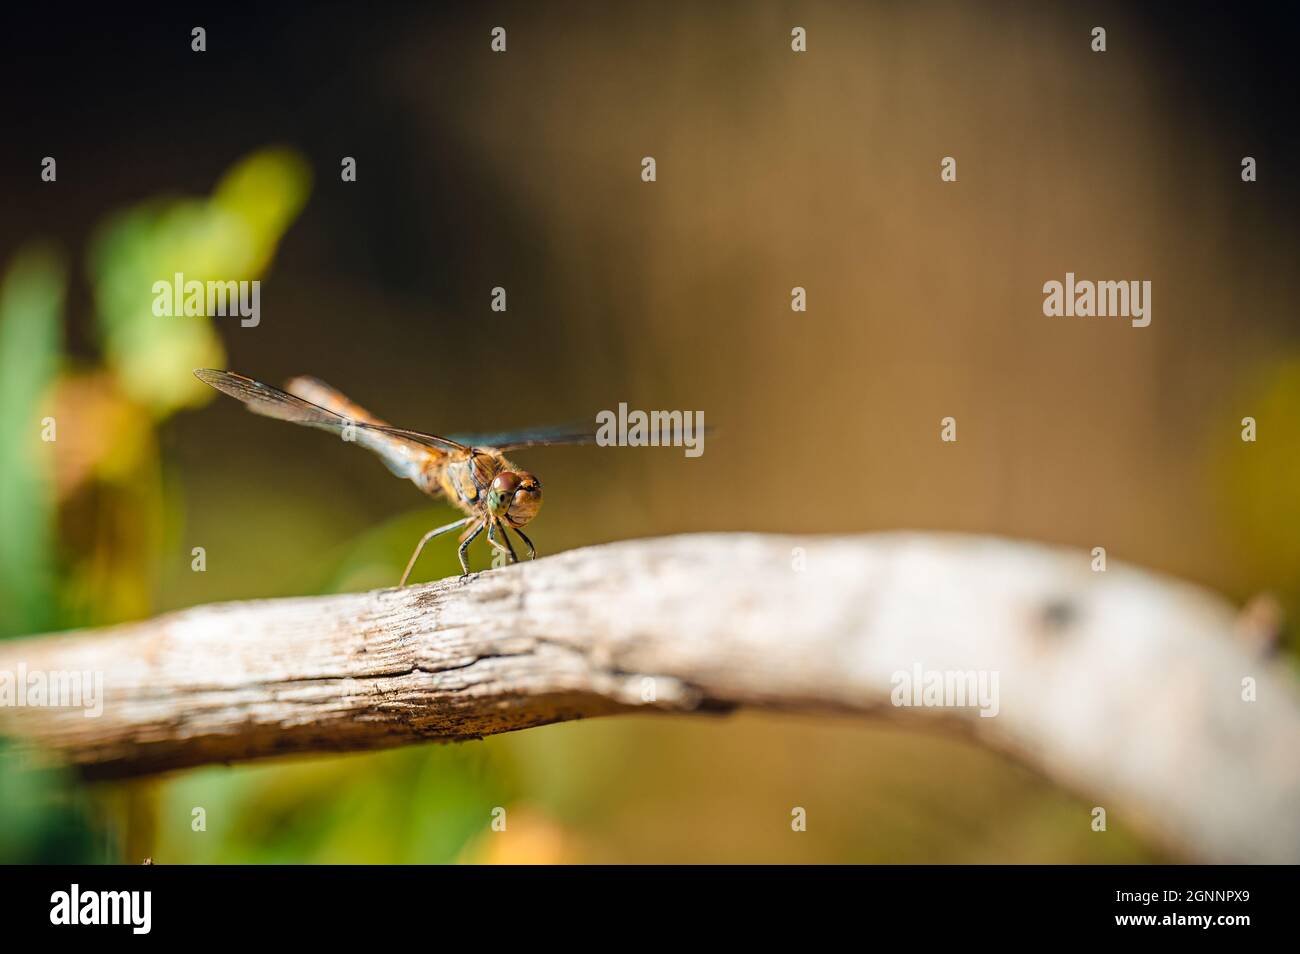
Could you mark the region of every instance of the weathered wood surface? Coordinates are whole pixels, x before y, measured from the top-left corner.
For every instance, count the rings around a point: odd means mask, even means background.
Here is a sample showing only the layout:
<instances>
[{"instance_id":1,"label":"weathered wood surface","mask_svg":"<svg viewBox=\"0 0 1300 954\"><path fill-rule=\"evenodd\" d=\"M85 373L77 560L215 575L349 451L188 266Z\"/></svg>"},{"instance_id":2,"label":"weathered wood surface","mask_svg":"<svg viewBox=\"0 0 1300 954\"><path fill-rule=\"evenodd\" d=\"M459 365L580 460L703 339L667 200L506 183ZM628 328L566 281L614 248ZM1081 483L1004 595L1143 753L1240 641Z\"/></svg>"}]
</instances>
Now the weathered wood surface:
<instances>
[{"instance_id":1,"label":"weathered wood surface","mask_svg":"<svg viewBox=\"0 0 1300 954\"><path fill-rule=\"evenodd\" d=\"M279 754L371 749L430 739L463 739L583 717L635 712L701 712L742 707L851 714L958 727L979 743L1010 753L1178 852L1207 860L1300 861L1300 698L1293 673L1260 655L1234 608L1203 589L1112 562L1107 572L1092 572L1087 553L988 538L904 533L832 538L713 534L634 541L588 548L481 574L398 590L204 606L130 625L0 643L0 670L99 671L106 681L103 714L39 707L0 709L0 731L25 737L97 777L133 775ZM926 670L998 672L998 715L982 718L976 709L901 708L890 704L894 673ZM1256 680L1257 701L1243 701L1242 680Z\"/></svg>"}]
</instances>

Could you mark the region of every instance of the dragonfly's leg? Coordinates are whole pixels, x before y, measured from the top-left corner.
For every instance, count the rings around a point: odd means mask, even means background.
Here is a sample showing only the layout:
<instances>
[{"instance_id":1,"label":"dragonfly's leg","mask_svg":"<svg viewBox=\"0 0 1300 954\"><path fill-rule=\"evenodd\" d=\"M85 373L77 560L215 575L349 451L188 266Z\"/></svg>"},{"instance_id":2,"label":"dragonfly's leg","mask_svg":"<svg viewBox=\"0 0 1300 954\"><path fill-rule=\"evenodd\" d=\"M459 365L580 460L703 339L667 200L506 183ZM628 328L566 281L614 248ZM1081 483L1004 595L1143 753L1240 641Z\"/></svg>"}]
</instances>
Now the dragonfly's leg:
<instances>
[{"instance_id":1,"label":"dragonfly's leg","mask_svg":"<svg viewBox=\"0 0 1300 954\"><path fill-rule=\"evenodd\" d=\"M405 586L408 578L423 548L430 539L449 531L459 528L469 521L468 517L444 526L427 532L420 540L408 563L399 583L399 587Z\"/></svg>"},{"instance_id":2,"label":"dragonfly's leg","mask_svg":"<svg viewBox=\"0 0 1300 954\"><path fill-rule=\"evenodd\" d=\"M490 543L498 551L509 555L511 563L519 562L503 526L498 521L492 521L489 526L488 537ZM497 538L497 530L501 530L499 541Z\"/></svg>"},{"instance_id":3,"label":"dragonfly's leg","mask_svg":"<svg viewBox=\"0 0 1300 954\"><path fill-rule=\"evenodd\" d=\"M536 550L531 540L518 528L514 528L516 534L519 535L528 548L529 556L530 559L536 559Z\"/></svg>"},{"instance_id":4,"label":"dragonfly's leg","mask_svg":"<svg viewBox=\"0 0 1300 954\"><path fill-rule=\"evenodd\" d=\"M470 544L484 530L484 522L479 522L463 540L458 549L458 555L462 568L462 577L469 575L469 567L467 554L467 550Z\"/></svg>"}]
</instances>

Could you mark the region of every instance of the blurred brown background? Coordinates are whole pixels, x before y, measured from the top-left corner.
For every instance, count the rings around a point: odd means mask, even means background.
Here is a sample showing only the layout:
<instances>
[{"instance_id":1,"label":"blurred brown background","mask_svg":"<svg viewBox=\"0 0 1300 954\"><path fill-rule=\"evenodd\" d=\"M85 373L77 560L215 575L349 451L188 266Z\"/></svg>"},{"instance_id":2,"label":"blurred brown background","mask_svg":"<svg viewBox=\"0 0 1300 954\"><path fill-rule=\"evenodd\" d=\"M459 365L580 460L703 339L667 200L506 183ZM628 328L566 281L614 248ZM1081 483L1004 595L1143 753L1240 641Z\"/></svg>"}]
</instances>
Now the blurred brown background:
<instances>
[{"instance_id":1,"label":"blurred brown background","mask_svg":"<svg viewBox=\"0 0 1300 954\"><path fill-rule=\"evenodd\" d=\"M22 97L5 152L0 264L40 236L66 250L68 366L98 361L97 306L82 252L106 216L155 196L206 195L236 162L270 145L290 148L312 171L310 193L263 276L261 325L214 320L229 367L269 382L314 373L400 425L448 434L587 417L606 407L700 409L717 432L694 461L671 449L546 449L517 455L547 483L546 509L530 530L543 554L608 540L710 529L833 534L909 527L984 532L1087 547L1209 585L1240 601L1266 588L1300 609L1300 361L1290 99L1296 86L1283 24L1200 6L827 2L626 6L499 4L361 13L345 10L95 24L95 30L32 28L9 69L45 69L46 85ZM162 782L83 793L105 858L144 852L169 861L1127 861L1159 858L1114 822L1106 836L1088 831L1088 802L959 741L843 723L747 716L718 720L626 719L551 727L464 746L197 772ZM147 613L218 600L391 585L419 532L447 515L368 457L319 434L258 419L223 400L160 420L157 545L141 562ZM1042 285L1070 271L1080 278L1152 281L1152 323L1044 317ZM59 501L60 568L81 548L69 515L103 512L84 495ZM110 598L56 622L107 622L126 614ZM454 546L433 546L419 578L454 572ZM482 835L493 805L519 819L508 839ZM57 185L38 181L43 155L60 157ZM191 26L207 26L208 53L190 52ZM190 831L191 806L208 806L209 831ZM939 420L957 418L958 444L939 442ZM793 805L809 809L808 833L789 830ZM341 157L357 157L358 182L339 181ZM807 28L808 53L790 52L791 27ZM1260 182L1241 182L1241 157L1257 159ZM508 52L491 53L489 30L506 27ZM1258 418L1259 442L1239 440L1245 415ZM640 159L655 156L659 181L641 182ZM957 158L958 181L940 182L942 157ZM1107 28L1107 53L1090 51L1092 27ZM790 311L794 285L807 288L808 312ZM191 547L207 549L207 572L191 572ZM505 315L488 308L496 285L509 293Z\"/></svg>"}]
</instances>

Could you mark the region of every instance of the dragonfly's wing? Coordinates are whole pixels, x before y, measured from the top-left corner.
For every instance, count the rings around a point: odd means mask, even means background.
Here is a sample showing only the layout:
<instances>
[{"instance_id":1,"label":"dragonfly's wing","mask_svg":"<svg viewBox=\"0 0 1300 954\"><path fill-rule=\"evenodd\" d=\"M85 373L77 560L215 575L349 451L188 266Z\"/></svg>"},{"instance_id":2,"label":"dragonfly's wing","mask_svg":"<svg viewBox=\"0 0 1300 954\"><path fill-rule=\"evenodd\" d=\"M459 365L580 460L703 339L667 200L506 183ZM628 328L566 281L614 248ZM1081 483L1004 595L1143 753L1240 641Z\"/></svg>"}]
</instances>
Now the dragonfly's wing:
<instances>
[{"instance_id":1,"label":"dragonfly's wing","mask_svg":"<svg viewBox=\"0 0 1300 954\"><path fill-rule=\"evenodd\" d=\"M244 403L251 412L277 419L333 431L377 453L395 474L408 478L417 476L430 449L459 456L468 453L468 448L456 441L414 431L349 418L274 387L231 372L198 368L194 373L196 377L218 390Z\"/></svg>"},{"instance_id":2,"label":"dragonfly's wing","mask_svg":"<svg viewBox=\"0 0 1300 954\"><path fill-rule=\"evenodd\" d=\"M286 382L283 388L287 393L346 418L380 426L387 426L387 422L379 418L349 399L346 395L319 379L309 376L298 376Z\"/></svg>"},{"instance_id":3,"label":"dragonfly's wing","mask_svg":"<svg viewBox=\"0 0 1300 954\"><path fill-rule=\"evenodd\" d=\"M235 373L208 369L198 369L193 372L197 378L218 390L244 403L252 413L301 424L329 428L341 428L347 419L326 409L276 388Z\"/></svg>"},{"instance_id":4,"label":"dragonfly's wing","mask_svg":"<svg viewBox=\"0 0 1300 954\"><path fill-rule=\"evenodd\" d=\"M462 444L505 452L527 447L596 444L596 432L593 426L578 424L568 424L556 426L531 428L495 433L467 435L458 435L453 439Z\"/></svg>"}]
</instances>

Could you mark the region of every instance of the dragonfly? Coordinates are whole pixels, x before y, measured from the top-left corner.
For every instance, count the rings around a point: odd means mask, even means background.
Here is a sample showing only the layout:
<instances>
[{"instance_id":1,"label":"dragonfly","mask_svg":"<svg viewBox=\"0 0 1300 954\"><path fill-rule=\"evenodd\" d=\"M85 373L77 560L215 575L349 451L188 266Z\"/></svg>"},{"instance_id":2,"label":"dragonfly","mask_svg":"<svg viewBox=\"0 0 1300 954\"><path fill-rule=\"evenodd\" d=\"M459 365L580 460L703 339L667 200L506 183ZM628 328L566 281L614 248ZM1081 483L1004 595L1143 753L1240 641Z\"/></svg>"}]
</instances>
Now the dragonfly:
<instances>
[{"instance_id":1,"label":"dragonfly","mask_svg":"<svg viewBox=\"0 0 1300 954\"><path fill-rule=\"evenodd\" d=\"M330 431L375 453L395 476L411 480L424 494L444 498L467 516L427 532L418 542L398 585L404 587L426 543L435 538L460 529L458 555L463 577L469 574L468 546L485 531L490 545L512 563L518 559L507 533L516 533L534 560L538 551L522 529L536 517L542 505L542 485L536 476L513 465L503 454L530 447L596 444L595 430L571 426L534 428L497 434L445 437L388 425L324 382L311 376L294 377L283 390L230 371L195 369L195 376L215 389L244 403L252 413Z\"/></svg>"}]
</instances>

